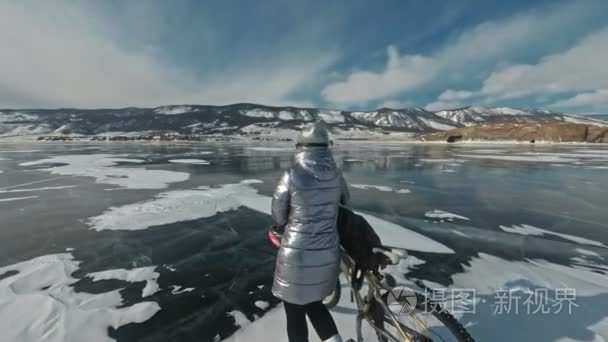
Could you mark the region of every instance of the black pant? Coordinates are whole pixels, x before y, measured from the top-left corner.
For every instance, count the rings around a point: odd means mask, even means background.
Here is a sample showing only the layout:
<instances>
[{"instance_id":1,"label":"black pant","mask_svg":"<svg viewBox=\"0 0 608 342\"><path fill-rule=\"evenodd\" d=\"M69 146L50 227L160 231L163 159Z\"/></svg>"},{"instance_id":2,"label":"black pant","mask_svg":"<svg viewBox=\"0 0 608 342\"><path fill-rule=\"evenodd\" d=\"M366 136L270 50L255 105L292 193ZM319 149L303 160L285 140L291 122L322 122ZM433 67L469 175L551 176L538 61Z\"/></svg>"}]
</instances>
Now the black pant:
<instances>
[{"instance_id":1,"label":"black pant","mask_svg":"<svg viewBox=\"0 0 608 342\"><path fill-rule=\"evenodd\" d=\"M338 333L335 323L328 310L322 302L318 301L303 305L292 304L284 302L287 321L287 329L289 342L308 342L308 331L306 319L306 314L322 341L330 338Z\"/></svg>"}]
</instances>

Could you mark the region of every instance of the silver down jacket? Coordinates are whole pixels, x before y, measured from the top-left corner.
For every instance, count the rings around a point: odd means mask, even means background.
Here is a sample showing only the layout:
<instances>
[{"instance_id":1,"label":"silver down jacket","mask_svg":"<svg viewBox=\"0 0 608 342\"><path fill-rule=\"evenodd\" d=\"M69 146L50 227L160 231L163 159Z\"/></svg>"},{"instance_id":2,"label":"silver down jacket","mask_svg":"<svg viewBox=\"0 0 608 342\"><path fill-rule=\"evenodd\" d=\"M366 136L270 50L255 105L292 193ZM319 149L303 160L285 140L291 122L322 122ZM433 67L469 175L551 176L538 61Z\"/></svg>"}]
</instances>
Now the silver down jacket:
<instances>
[{"instance_id":1,"label":"silver down jacket","mask_svg":"<svg viewBox=\"0 0 608 342\"><path fill-rule=\"evenodd\" d=\"M336 166L330 151L322 147L306 147L297 152L295 165L281 177L272 200L272 218L278 226L286 226L277 257L272 293L280 299L289 303L301 305L320 300L331 294L335 288L339 269L339 237L336 225L339 203L348 205L349 195L345 181L340 171Z\"/></svg>"}]
</instances>

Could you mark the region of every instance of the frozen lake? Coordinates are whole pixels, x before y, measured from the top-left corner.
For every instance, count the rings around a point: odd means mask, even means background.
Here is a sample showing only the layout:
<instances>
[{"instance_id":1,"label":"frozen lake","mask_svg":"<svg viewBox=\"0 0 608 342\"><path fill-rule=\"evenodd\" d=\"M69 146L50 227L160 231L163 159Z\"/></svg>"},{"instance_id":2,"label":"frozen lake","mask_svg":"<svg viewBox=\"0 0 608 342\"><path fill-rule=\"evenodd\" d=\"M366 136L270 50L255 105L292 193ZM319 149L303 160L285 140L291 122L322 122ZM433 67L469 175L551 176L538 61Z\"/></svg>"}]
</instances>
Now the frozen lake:
<instances>
[{"instance_id":1,"label":"frozen lake","mask_svg":"<svg viewBox=\"0 0 608 342\"><path fill-rule=\"evenodd\" d=\"M0 143L0 328L2 341L222 341L282 340L284 333L283 312L270 292L275 253L266 240L271 192L282 170L289 167L294 150L290 145L73 143L11 143ZM350 185L354 208L367 216L386 244L408 248L412 257L390 270L403 284L421 289L475 289L474 311L457 315L479 341L602 341L608 339L608 146L584 145L480 145L385 144L362 142L337 144L332 150ZM352 309L346 300L335 309L341 334L354 338ZM505 290L512 301L509 313L497 300ZM572 296L572 306L560 300L559 294ZM528 303L531 297L544 303Z\"/></svg>"}]
</instances>

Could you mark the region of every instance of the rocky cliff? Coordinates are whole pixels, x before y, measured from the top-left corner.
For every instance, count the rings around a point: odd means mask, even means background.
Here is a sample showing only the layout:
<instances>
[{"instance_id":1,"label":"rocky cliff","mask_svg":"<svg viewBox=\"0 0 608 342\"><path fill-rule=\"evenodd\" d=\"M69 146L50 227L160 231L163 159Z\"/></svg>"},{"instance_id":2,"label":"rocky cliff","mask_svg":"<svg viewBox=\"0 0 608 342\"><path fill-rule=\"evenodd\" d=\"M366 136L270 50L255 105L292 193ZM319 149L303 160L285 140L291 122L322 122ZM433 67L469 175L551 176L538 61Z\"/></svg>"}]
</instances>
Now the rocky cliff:
<instances>
[{"instance_id":1,"label":"rocky cliff","mask_svg":"<svg viewBox=\"0 0 608 342\"><path fill-rule=\"evenodd\" d=\"M446 131L423 135L418 138L422 141L439 141L454 142L471 140L492 141L515 141L538 142L542 141L563 142L608 143L608 127L581 124L561 123L546 123L542 124L504 124L484 125L459 128Z\"/></svg>"}]
</instances>

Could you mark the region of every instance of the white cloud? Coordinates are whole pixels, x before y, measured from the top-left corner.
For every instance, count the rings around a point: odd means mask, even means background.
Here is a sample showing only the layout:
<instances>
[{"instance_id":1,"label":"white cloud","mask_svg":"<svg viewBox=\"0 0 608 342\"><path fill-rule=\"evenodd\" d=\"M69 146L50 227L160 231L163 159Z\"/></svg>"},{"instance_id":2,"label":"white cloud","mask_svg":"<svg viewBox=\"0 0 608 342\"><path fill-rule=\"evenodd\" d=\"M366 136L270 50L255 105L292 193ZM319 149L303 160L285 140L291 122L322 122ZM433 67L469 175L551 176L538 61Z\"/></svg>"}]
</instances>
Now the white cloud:
<instances>
[{"instance_id":1,"label":"white cloud","mask_svg":"<svg viewBox=\"0 0 608 342\"><path fill-rule=\"evenodd\" d=\"M364 71L353 72L346 80L330 84L322 90L322 95L329 101L336 104L352 104L363 103L371 100L380 99L396 94L405 90L413 89L433 79L438 71L436 63L432 58L416 55L399 56L397 49L393 46L387 47L388 60L385 70L379 73Z\"/></svg>"},{"instance_id":2,"label":"white cloud","mask_svg":"<svg viewBox=\"0 0 608 342\"><path fill-rule=\"evenodd\" d=\"M608 108L608 89L599 89L599 90L591 92L582 93L567 99L562 100L555 103L550 107L561 108L569 108L586 107L590 107L596 109L603 109Z\"/></svg>"},{"instance_id":3,"label":"white cloud","mask_svg":"<svg viewBox=\"0 0 608 342\"><path fill-rule=\"evenodd\" d=\"M492 73L484 82L480 91L480 95L497 99L515 98L540 94L552 94L575 91L594 91L601 88L608 88L608 69L605 64L608 59L608 27L588 36L573 47L561 53L544 57L538 64L522 64L510 66L503 70Z\"/></svg>"},{"instance_id":4,"label":"white cloud","mask_svg":"<svg viewBox=\"0 0 608 342\"><path fill-rule=\"evenodd\" d=\"M437 100L439 101L432 102L425 106L425 109L429 111L437 111L450 109L461 108L466 106L466 104L462 102L456 101L445 101Z\"/></svg>"},{"instance_id":5,"label":"white cloud","mask_svg":"<svg viewBox=\"0 0 608 342\"><path fill-rule=\"evenodd\" d=\"M449 89L440 94L437 100L444 101L450 101L463 100L468 99L472 97L474 93L470 91L465 91L461 90L461 91Z\"/></svg>"},{"instance_id":6,"label":"white cloud","mask_svg":"<svg viewBox=\"0 0 608 342\"><path fill-rule=\"evenodd\" d=\"M290 53L291 59L268 51L269 57L262 62L225 71L222 76L215 75L202 78L159 59L154 53L155 47L134 51L112 39L113 35L103 31L97 17L89 11L70 2L36 3L9 1L1 1L0 6L0 41L3 47L0 53L0 107L98 107L153 106L177 103L223 104L245 101L272 104L289 104L289 95L319 75L335 57L334 51L324 49L321 54L308 46L298 47Z\"/></svg>"},{"instance_id":7,"label":"white cloud","mask_svg":"<svg viewBox=\"0 0 608 342\"><path fill-rule=\"evenodd\" d=\"M412 103L409 101L391 100L387 100L389 101L385 101L378 107L382 108L386 108L399 109L410 107L412 106Z\"/></svg>"},{"instance_id":8,"label":"white cloud","mask_svg":"<svg viewBox=\"0 0 608 342\"><path fill-rule=\"evenodd\" d=\"M528 12L500 20L485 22L471 29L464 31L428 56L404 54L400 55L395 47L388 47L388 57L385 67L380 72L368 71L354 71L344 80L331 83L323 89L322 95L327 101L337 104L359 104L374 100L380 100L426 86L434 82L450 79L470 79L471 75L477 73L483 65L492 68L504 59L540 45L546 40L569 30L569 26L584 21L592 10L591 6L580 5L580 3L566 3L561 6L539 12Z\"/></svg>"}]
</instances>

